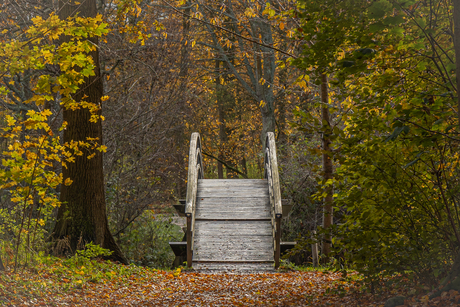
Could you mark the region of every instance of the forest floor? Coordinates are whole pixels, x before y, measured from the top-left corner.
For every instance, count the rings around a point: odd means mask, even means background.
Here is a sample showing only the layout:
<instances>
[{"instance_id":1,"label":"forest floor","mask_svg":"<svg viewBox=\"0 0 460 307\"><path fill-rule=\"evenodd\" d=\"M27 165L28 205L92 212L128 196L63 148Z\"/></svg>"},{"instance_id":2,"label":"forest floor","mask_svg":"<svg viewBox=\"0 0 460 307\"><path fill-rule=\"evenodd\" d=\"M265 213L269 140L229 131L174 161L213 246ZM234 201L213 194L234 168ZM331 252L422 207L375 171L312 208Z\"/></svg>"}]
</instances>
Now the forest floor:
<instances>
[{"instance_id":1,"label":"forest floor","mask_svg":"<svg viewBox=\"0 0 460 307\"><path fill-rule=\"evenodd\" d=\"M300 271L286 270L285 272L244 274L229 273L209 274L178 270L172 271L157 270L133 266L119 265L104 261L78 261L60 260L56 259L16 271L7 270L0 273L0 306L7 306L229 306L384 306L386 299L399 295L409 297L403 306L460 306L456 304L460 299L458 292L444 293L442 297L430 301L426 295L427 289L413 284L407 277L399 276L384 280L375 294L369 293L359 275L352 272L343 277L342 273L326 271Z\"/></svg>"}]
</instances>

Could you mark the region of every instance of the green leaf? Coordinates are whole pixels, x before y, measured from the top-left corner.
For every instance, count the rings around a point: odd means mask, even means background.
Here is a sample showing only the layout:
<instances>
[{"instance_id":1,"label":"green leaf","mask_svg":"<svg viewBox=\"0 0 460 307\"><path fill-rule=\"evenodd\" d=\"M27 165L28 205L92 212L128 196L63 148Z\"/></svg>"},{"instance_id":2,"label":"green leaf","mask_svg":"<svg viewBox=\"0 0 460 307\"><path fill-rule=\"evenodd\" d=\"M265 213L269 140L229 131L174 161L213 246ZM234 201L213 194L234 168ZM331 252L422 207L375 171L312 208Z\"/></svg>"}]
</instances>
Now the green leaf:
<instances>
[{"instance_id":1,"label":"green leaf","mask_svg":"<svg viewBox=\"0 0 460 307\"><path fill-rule=\"evenodd\" d=\"M404 168L405 168L409 167L413 165L418 161L420 160L420 156L424 153L423 152L419 152L416 156L415 160L412 161L405 165Z\"/></svg>"},{"instance_id":2,"label":"green leaf","mask_svg":"<svg viewBox=\"0 0 460 307\"><path fill-rule=\"evenodd\" d=\"M396 139L401 133L407 134L409 131L410 130L409 127L405 126L399 126L395 128L391 135L387 137L387 138L384 142L392 141Z\"/></svg>"},{"instance_id":3,"label":"green leaf","mask_svg":"<svg viewBox=\"0 0 460 307\"><path fill-rule=\"evenodd\" d=\"M392 7L391 3L387 0L376 0L369 8L369 12L371 17L377 19L382 18L386 13L390 11Z\"/></svg>"},{"instance_id":4,"label":"green leaf","mask_svg":"<svg viewBox=\"0 0 460 307\"><path fill-rule=\"evenodd\" d=\"M386 25L397 25L405 22L404 18L400 15L396 15L398 16L392 16L384 18L382 22Z\"/></svg>"},{"instance_id":5,"label":"green leaf","mask_svg":"<svg viewBox=\"0 0 460 307\"><path fill-rule=\"evenodd\" d=\"M375 23L370 25L369 28L370 32L374 32L373 33L379 32L384 30L389 27L381 22L377 22Z\"/></svg>"}]
</instances>

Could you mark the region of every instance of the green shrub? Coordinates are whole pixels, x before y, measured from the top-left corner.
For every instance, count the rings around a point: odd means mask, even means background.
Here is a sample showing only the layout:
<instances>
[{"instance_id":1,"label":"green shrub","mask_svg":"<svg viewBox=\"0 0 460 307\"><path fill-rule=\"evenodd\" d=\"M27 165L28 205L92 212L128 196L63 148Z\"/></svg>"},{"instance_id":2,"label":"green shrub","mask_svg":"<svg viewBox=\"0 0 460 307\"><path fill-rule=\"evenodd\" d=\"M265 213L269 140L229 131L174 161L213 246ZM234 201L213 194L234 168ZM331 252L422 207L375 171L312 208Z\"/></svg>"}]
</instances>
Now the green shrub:
<instances>
[{"instance_id":1,"label":"green shrub","mask_svg":"<svg viewBox=\"0 0 460 307\"><path fill-rule=\"evenodd\" d=\"M184 234L181 227L172 223L172 217L156 215L150 210L146 210L143 214L136 219L125 231L118 236L118 243L127 258L134 264L158 268L166 268L170 267L174 259L174 254L169 245L169 241L181 241Z\"/></svg>"}]
</instances>

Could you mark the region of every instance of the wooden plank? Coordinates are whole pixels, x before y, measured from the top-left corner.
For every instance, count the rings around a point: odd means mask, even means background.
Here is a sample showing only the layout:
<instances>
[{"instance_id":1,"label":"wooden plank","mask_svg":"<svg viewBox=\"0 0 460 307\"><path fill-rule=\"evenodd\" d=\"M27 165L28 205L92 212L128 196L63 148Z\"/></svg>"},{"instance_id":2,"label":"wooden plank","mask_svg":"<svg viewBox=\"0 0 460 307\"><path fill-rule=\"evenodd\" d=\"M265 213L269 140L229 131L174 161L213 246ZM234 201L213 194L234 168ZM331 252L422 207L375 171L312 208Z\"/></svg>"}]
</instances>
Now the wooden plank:
<instances>
[{"instance_id":1,"label":"wooden plank","mask_svg":"<svg viewBox=\"0 0 460 307\"><path fill-rule=\"evenodd\" d=\"M259 229L267 229L271 232L272 227L270 222L264 221L196 221L196 231L217 231L224 232L229 229L234 229L236 228L244 230Z\"/></svg>"},{"instance_id":2,"label":"wooden plank","mask_svg":"<svg viewBox=\"0 0 460 307\"><path fill-rule=\"evenodd\" d=\"M269 197L268 190L268 189L265 191L259 190L237 191L233 190L216 192L217 191L203 191L197 192L196 197L198 199L209 197L218 198L225 198L234 197L243 198L254 197L267 198Z\"/></svg>"},{"instance_id":3,"label":"wooden plank","mask_svg":"<svg viewBox=\"0 0 460 307\"><path fill-rule=\"evenodd\" d=\"M197 206L210 207L220 206L235 207L241 206L244 207L264 207L271 208L269 201L269 196L261 197L257 199L253 199L238 197L229 197L225 198L219 197L202 197L197 199Z\"/></svg>"},{"instance_id":4,"label":"wooden plank","mask_svg":"<svg viewBox=\"0 0 460 307\"><path fill-rule=\"evenodd\" d=\"M242 202L241 198L228 197L225 201L220 198L215 198L211 196L212 197L207 196L209 197L202 197L202 199L197 199L199 202L204 203L228 203L232 204L235 203L237 204ZM265 204L269 203L269 198L267 197L255 197L249 196L251 197L246 197L244 200L245 203L252 204Z\"/></svg>"},{"instance_id":5,"label":"wooden plank","mask_svg":"<svg viewBox=\"0 0 460 307\"><path fill-rule=\"evenodd\" d=\"M209 238L204 238L196 239L195 242L194 248L196 251L203 250L211 252L214 251L255 251L265 252L270 250L273 251L273 239L268 236L261 236L252 239L246 238L242 240L237 237L222 239L214 238L214 240Z\"/></svg>"},{"instance_id":6,"label":"wooden plank","mask_svg":"<svg viewBox=\"0 0 460 307\"><path fill-rule=\"evenodd\" d=\"M201 186L245 186L252 185L250 186L258 185L262 186L263 185L268 185L268 180L266 179L199 179L198 181L198 185Z\"/></svg>"},{"instance_id":7,"label":"wooden plank","mask_svg":"<svg viewBox=\"0 0 460 307\"><path fill-rule=\"evenodd\" d=\"M266 186L254 186L234 187L230 186L224 187L208 187L198 186L197 189L198 192L209 191L219 192L226 191L234 191L238 190L239 191L268 191L268 185Z\"/></svg>"},{"instance_id":8,"label":"wooden plank","mask_svg":"<svg viewBox=\"0 0 460 307\"><path fill-rule=\"evenodd\" d=\"M246 220L254 219L258 220L263 219L270 219L271 216L269 211L255 211L251 210L245 211L240 210L230 211L218 211L216 212L197 209L196 214L196 219L219 219Z\"/></svg>"},{"instance_id":9,"label":"wooden plank","mask_svg":"<svg viewBox=\"0 0 460 307\"><path fill-rule=\"evenodd\" d=\"M267 213L270 217L271 215L271 211L269 208L263 207L224 207L221 206L217 207L204 207L206 208L201 207L197 208L197 215L199 211L200 212L211 213L216 213L223 212L236 215L242 213L253 213L257 214L258 213L263 214Z\"/></svg>"},{"instance_id":10,"label":"wooden plank","mask_svg":"<svg viewBox=\"0 0 460 307\"><path fill-rule=\"evenodd\" d=\"M197 255L205 253L210 253L208 254L217 253L229 254L232 253L252 253L272 255L273 257L273 243L258 242L231 244L227 242L200 242L195 244L194 251Z\"/></svg>"},{"instance_id":11,"label":"wooden plank","mask_svg":"<svg viewBox=\"0 0 460 307\"><path fill-rule=\"evenodd\" d=\"M195 232L195 236L215 236L217 235L222 237L233 236L247 236L251 235L260 236L267 236L272 237L272 230L270 229L258 229L254 230L250 229L242 229L244 230L238 229L226 229L224 230L211 231L207 230L196 230Z\"/></svg>"},{"instance_id":12,"label":"wooden plank","mask_svg":"<svg viewBox=\"0 0 460 307\"><path fill-rule=\"evenodd\" d=\"M235 180L227 182L223 181L218 181L213 183L208 180L203 180L198 182L198 186L204 188L242 188L255 187L257 188L268 187L268 180L264 180L256 181L251 182L242 180Z\"/></svg>"},{"instance_id":13,"label":"wooden plank","mask_svg":"<svg viewBox=\"0 0 460 307\"><path fill-rule=\"evenodd\" d=\"M246 255L262 255L272 257L274 252L273 248L262 244L258 245L243 244L238 246L228 246L224 244L219 245L218 243L212 244L200 245L194 248L194 253L197 257L205 255L222 255L214 260L222 260L226 258L219 258L222 257L237 257L242 260L247 260L251 258Z\"/></svg>"},{"instance_id":14,"label":"wooden plank","mask_svg":"<svg viewBox=\"0 0 460 307\"><path fill-rule=\"evenodd\" d=\"M255 251L249 250L250 251L241 250L225 251L221 251L195 250L193 257L193 261L273 261L273 251Z\"/></svg>"},{"instance_id":15,"label":"wooden plank","mask_svg":"<svg viewBox=\"0 0 460 307\"><path fill-rule=\"evenodd\" d=\"M202 246L206 245L206 244L227 246L227 247L239 245L250 246L273 246L273 241L271 236L259 235L249 235L231 236L233 235L227 236L216 236L200 235L196 235L195 240L195 244Z\"/></svg>"},{"instance_id":16,"label":"wooden plank","mask_svg":"<svg viewBox=\"0 0 460 307\"><path fill-rule=\"evenodd\" d=\"M207 272L211 273L215 272L224 271L228 272L231 271L241 273L248 272L246 273L259 272L270 272L274 271L274 267L272 262L264 263L265 262L253 263L249 263L227 262L193 262L193 269L206 273Z\"/></svg>"},{"instance_id":17,"label":"wooden plank","mask_svg":"<svg viewBox=\"0 0 460 307\"><path fill-rule=\"evenodd\" d=\"M259 235L268 236L272 237L272 229L267 227L268 228L252 229L239 229L233 228L227 229L209 230L205 230L197 229L195 232L195 236L220 236L224 237L231 236L244 236L255 235L255 236Z\"/></svg>"},{"instance_id":18,"label":"wooden plank","mask_svg":"<svg viewBox=\"0 0 460 307\"><path fill-rule=\"evenodd\" d=\"M253 212L264 211L270 212L271 210L268 206L260 205L248 205L244 203L243 204L237 205L227 205L223 204L213 205L206 205L197 207L197 209L203 210L211 212L226 211L230 211L234 212L239 211L249 211Z\"/></svg>"},{"instance_id":19,"label":"wooden plank","mask_svg":"<svg viewBox=\"0 0 460 307\"><path fill-rule=\"evenodd\" d=\"M273 249L260 250L256 250L227 249L194 249L193 260L210 260L221 261L225 260L232 261L245 261L262 260L273 261L274 253Z\"/></svg>"}]
</instances>

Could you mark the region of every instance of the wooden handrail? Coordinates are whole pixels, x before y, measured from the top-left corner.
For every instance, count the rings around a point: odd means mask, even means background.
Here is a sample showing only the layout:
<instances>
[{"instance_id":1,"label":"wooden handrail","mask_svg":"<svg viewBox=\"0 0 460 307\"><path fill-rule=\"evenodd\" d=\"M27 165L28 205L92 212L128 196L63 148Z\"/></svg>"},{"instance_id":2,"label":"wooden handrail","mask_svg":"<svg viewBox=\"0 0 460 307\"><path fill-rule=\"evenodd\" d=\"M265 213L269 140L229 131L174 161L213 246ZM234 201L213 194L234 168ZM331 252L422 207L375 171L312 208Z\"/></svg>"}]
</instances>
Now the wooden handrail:
<instances>
[{"instance_id":1,"label":"wooden handrail","mask_svg":"<svg viewBox=\"0 0 460 307\"><path fill-rule=\"evenodd\" d=\"M274 252L275 268L279 268L280 256L281 223L282 213L282 207L280 185L276 150L275 137L273 132L268 132L266 138L264 159L265 157L265 173L264 178L268 180L270 204L272 212L272 222L274 241Z\"/></svg>"},{"instance_id":2,"label":"wooden handrail","mask_svg":"<svg viewBox=\"0 0 460 307\"><path fill-rule=\"evenodd\" d=\"M201 150L201 139L199 133L195 132L191 135L189 158L186 201L185 212L187 220L187 230L186 234L187 238L187 266L192 267L193 248L194 226L195 222L196 200L198 179L204 179L203 166L203 162Z\"/></svg>"}]
</instances>

